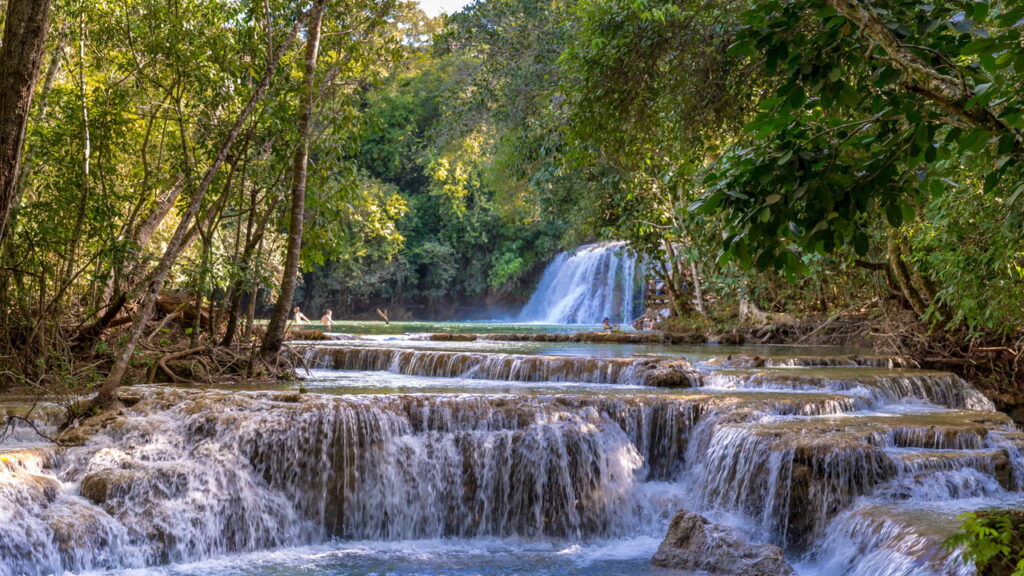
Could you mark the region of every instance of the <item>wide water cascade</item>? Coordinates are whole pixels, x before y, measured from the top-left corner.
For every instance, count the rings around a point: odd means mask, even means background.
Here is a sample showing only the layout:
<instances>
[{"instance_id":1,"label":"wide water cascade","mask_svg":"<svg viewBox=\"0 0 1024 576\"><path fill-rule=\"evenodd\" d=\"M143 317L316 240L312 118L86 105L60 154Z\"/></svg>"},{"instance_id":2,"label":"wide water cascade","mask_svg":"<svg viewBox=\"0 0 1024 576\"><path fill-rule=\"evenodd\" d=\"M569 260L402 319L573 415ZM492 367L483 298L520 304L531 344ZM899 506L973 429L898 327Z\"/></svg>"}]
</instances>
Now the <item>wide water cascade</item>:
<instances>
[{"instance_id":1,"label":"wide water cascade","mask_svg":"<svg viewBox=\"0 0 1024 576\"><path fill-rule=\"evenodd\" d=\"M779 544L802 575L965 575L972 569L940 545L964 510L1024 504L1024 435L967 383L949 374L914 369L905 361L844 354L776 357L770 362L719 361L710 353L669 356L555 356L540 354L447 350L377 342L367 346L310 346L306 359L316 366L300 394L291 383L271 389L200 390L145 386L123 391L130 404L122 418L80 447L31 446L19 431L19 446L0 453L0 576L103 572L145 568L147 574L202 575L352 574L471 575L668 574L648 564L674 512L683 507L738 528L754 541Z\"/></svg>"},{"instance_id":2,"label":"wide water cascade","mask_svg":"<svg viewBox=\"0 0 1024 576\"><path fill-rule=\"evenodd\" d=\"M600 324L605 317L616 323L629 323L643 312L640 263L636 256L628 250L624 242L602 242L582 246L570 252L560 252L547 267L535 291L519 316L519 321L555 324Z\"/></svg>"}]
</instances>

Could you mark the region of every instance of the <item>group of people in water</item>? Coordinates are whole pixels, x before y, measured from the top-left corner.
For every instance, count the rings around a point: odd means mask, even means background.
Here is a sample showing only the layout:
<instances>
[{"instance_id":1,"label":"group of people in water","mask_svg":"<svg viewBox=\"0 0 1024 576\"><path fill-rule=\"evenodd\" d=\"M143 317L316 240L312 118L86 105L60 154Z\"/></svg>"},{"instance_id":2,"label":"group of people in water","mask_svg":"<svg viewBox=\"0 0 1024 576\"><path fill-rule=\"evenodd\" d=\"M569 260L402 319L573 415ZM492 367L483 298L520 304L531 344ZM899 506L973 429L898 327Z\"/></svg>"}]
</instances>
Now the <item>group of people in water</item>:
<instances>
[{"instance_id":1,"label":"group of people in water","mask_svg":"<svg viewBox=\"0 0 1024 576\"><path fill-rule=\"evenodd\" d=\"M293 311L294 321L297 324L311 324L314 322L311 320L302 313L299 307L295 307ZM329 308L320 319L320 324L331 326L334 324L332 314L334 313Z\"/></svg>"}]
</instances>

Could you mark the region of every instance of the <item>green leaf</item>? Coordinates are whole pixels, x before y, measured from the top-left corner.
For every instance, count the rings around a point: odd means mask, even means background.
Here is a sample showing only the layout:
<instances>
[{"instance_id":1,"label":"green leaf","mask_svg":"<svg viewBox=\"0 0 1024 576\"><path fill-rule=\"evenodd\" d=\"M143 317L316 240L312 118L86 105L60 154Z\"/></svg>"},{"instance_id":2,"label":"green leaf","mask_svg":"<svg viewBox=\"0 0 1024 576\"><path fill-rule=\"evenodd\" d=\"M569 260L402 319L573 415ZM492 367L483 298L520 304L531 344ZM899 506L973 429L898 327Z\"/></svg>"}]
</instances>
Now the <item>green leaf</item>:
<instances>
[{"instance_id":1,"label":"green leaf","mask_svg":"<svg viewBox=\"0 0 1024 576\"><path fill-rule=\"evenodd\" d=\"M904 202L900 202L899 204L903 222L910 222L914 221L916 216L914 208L909 204Z\"/></svg>"},{"instance_id":2,"label":"green leaf","mask_svg":"<svg viewBox=\"0 0 1024 576\"><path fill-rule=\"evenodd\" d=\"M859 256L863 256L867 255L869 248L869 238L863 233L859 231L855 233L853 239L854 249Z\"/></svg>"},{"instance_id":3,"label":"green leaf","mask_svg":"<svg viewBox=\"0 0 1024 576\"><path fill-rule=\"evenodd\" d=\"M986 146L989 137L989 133L986 129L978 127L970 131L960 138L958 144L963 151L971 153L976 153L981 151Z\"/></svg>"},{"instance_id":4,"label":"green leaf","mask_svg":"<svg viewBox=\"0 0 1024 576\"><path fill-rule=\"evenodd\" d=\"M1015 190L1013 194L1007 199L1007 205L1012 207L1021 196L1024 191L1024 183L1021 183Z\"/></svg>"},{"instance_id":5,"label":"green leaf","mask_svg":"<svg viewBox=\"0 0 1024 576\"><path fill-rule=\"evenodd\" d=\"M890 203L886 205L885 211L887 220L892 227L899 227L903 222L903 214L898 204L896 203Z\"/></svg>"}]
</instances>

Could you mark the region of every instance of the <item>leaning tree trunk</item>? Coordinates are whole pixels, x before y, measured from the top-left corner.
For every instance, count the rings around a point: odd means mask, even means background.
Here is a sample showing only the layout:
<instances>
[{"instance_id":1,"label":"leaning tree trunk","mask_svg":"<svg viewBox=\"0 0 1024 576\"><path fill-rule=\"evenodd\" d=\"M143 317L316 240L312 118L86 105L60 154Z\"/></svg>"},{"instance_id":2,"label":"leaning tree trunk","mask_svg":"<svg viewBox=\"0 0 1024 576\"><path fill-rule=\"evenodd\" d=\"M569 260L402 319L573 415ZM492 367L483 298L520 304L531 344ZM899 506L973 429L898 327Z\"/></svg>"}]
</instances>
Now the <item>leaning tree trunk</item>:
<instances>
[{"instance_id":1,"label":"leaning tree trunk","mask_svg":"<svg viewBox=\"0 0 1024 576\"><path fill-rule=\"evenodd\" d=\"M318 0L312 7L307 33L304 79L305 83L302 106L298 120L299 142L295 150L291 183L291 214L286 258L279 297L273 310L261 348L262 354L271 355L278 353L282 345L296 286L301 252L310 135L314 101L315 77L323 12L326 0Z\"/></svg>"},{"instance_id":2,"label":"leaning tree trunk","mask_svg":"<svg viewBox=\"0 0 1024 576\"><path fill-rule=\"evenodd\" d=\"M991 108L983 106L971 106L970 102L976 94L958 78L943 73L915 54L909 46L903 44L887 23L883 21L874 8L861 0L826 0L835 10L856 25L863 36L883 49L890 63L903 73L904 80L908 88L930 100L968 124L985 128L998 134L1010 133L1014 136L1016 143L1016 153L1021 153L1021 135L1002 121Z\"/></svg>"},{"instance_id":3,"label":"leaning tree trunk","mask_svg":"<svg viewBox=\"0 0 1024 576\"><path fill-rule=\"evenodd\" d=\"M11 210L16 201L18 186L18 177L27 123L34 91L43 59L44 45L49 23L50 0L8 0L3 38L0 47L0 243L4 239Z\"/></svg>"}]
</instances>

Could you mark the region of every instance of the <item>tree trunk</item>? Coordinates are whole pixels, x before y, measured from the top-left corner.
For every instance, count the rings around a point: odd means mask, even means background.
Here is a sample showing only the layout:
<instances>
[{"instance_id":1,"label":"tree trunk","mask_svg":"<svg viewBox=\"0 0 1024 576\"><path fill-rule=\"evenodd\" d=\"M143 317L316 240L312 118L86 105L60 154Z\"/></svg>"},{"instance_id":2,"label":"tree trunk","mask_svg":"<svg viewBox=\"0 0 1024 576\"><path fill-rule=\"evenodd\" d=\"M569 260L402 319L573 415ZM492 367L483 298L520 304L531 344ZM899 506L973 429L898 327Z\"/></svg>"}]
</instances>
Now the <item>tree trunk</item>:
<instances>
[{"instance_id":1,"label":"tree trunk","mask_svg":"<svg viewBox=\"0 0 1024 576\"><path fill-rule=\"evenodd\" d=\"M0 50L0 244L5 237L11 209L16 202L19 170L28 118L32 100L43 58L45 40L48 29L50 0L8 0L4 33Z\"/></svg>"},{"instance_id":2,"label":"tree trunk","mask_svg":"<svg viewBox=\"0 0 1024 576\"><path fill-rule=\"evenodd\" d=\"M79 64L78 76L79 88L80 111L82 115L82 166L81 170L82 184L74 218L75 223L66 254L65 284L70 284L73 278L75 265L77 261L77 250L81 241L91 190L91 167L92 147L88 103L88 87L85 74L85 40L86 28L84 11L79 22L79 44L78 48Z\"/></svg>"},{"instance_id":3,"label":"tree trunk","mask_svg":"<svg viewBox=\"0 0 1024 576\"><path fill-rule=\"evenodd\" d=\"M673 311L676 316L682 317L692 309L690 294L693 290L680 291L683 281L683 276L679 258L672 243L666 239L663 244L669 263L661 263L662 268L661 275L670 299Z\"/></svg>"},{"instance_id":4,"label":"tree trunk","mask_svg":"<svg viewBox=\"0 0 1024 576\"><path fill-rule=\"evenodd\" d=\"M696 309L699 314L706 317L707 315L704 303L702 283L700 279L699 272L695 259L690 259L690 270L692 279Z\"/></svg>"},{"instance_id":5,"label":"tree trunk","mask_svg":"<svg viewBox=\"0 0 1024 576\"><path fill-rule=\"evenodd\" d=\"M298 122L299 142L295 150L291 186L291 214L286 258L279 297L273 310L260 351L266 355L276 354L282 345L296 286L300 263L309 149L314 100L315 75L319 49L320 32L325 0L317 0L312 6L307 32L304 78L305 83L302 106Z\"/></svg>"},{"instance_id":6,"label":"tree trunk","mask_svg":"<svg viewBox=\"0 0 1024 576\"><path fill-rule=\"evenodd\" d=\"M112 279L105 298L107 302L104 315L95 321L82 327L72 339L74 350L79 353L91 350L117 316L128 302L128 294L135 283L144 280L142 272L132 272L126 282ZM146 248L153 234L166 217L184 187L184 175L179 175L175 183L156 204L151 212L133 232L132 246L140 253ZM130 287L127 291L123 288L124 284Z\"/></svg>"},{"instance_id":7,"label":"tree trunk","mask_svg":"<svg viewBox=\"0 0 1024 576\"><path fill-rule=\"evenodd\" d=\"M233 283L229 291L228 304L228 319L227 324L223 338L219 344L223 347L229 347L232 345L238 325L241 309L241 298L244 287L242 279L237 279Z\"/></svg>"},{"instance_id":8,"label":"tree trunk","mask_svg":"<svg viewBox=\"0 0 1024 576\"><path fill-rule=\"evenodd\" d=\"M169 273L184 247L186 236L199 211L203 198L226 160L231 149L257 105L266 95L281 58L297 36L304 18L300 17L292 28L288 37L269 58L266 68L260 82L233 124L212 163L207 169L202 180L189 197L189 202L160 260L154 270L142 298L141 304L134 318L127 338L116 354L114 364L93 401L93 405L108 406L116 402L116 391L124 377L131 357L148 321L153 314L158 296Z\"/></svg>"},{"instance_id":9,"label":"tree trunk","mask_svg":"<svg viewBox=\"0 0 1024 576\"><path fill-rule=\"evenodd\" d=\"M894 236L890 235L887 245L887 253L889 264L896 281L904 296L911 305L915 313L919 316L923 316L927 309L927 305L920 294L914 286L908 269L902 258L898 243Z\"/></svg>"},{"instance_id":10,"label":"tree trunk","mask_svg":"<svg viewBox=\"0 0 1024 576\"><path fill-rule=\"evenodd\" d=\"M248 299L246 309L246 313L242 336L243 336L243 340L249 340L252 336L254 325L256 305L259 297L260 287L254 285L248 295Z\"/></svg>"}]
</instances>

